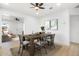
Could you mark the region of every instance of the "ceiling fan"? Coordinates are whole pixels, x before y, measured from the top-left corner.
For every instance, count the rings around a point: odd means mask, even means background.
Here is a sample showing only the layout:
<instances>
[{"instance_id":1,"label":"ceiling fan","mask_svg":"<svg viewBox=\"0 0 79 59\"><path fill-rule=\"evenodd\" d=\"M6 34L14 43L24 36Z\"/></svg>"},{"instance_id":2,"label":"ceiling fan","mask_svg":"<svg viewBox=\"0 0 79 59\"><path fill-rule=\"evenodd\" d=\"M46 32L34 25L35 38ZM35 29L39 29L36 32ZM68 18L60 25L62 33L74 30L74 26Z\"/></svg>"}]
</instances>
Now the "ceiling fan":
<instances>
[{"instance_id":1,"label":"ceiling fan","mask_svg":"<svg viewBox=\"0 0 79 59\"><path fill-rule=\"evenodd\" d=\"M30 8L35 8L35 10L44 9L46 8L42 7L43 5L43 3L29 3L34 6Z\"/></svg>"}]
</instances>

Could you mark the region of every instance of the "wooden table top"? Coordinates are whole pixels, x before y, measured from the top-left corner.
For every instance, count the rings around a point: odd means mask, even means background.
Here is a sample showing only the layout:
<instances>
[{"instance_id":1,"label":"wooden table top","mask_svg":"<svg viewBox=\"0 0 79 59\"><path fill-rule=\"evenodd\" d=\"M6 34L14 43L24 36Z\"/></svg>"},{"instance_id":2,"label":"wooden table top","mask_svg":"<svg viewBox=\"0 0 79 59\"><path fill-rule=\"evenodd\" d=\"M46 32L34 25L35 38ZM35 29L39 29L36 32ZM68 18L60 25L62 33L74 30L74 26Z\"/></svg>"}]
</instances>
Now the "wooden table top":
<instances>
[{"instance_id":1,"label":"wooden table top","mask_svg":"<svg viewBox=\"0 0 79 59\"><path fill-rule=\"evenodd\" d=\"M40 38L46 36L53 36L55 34L50 34L44 33L42 34L35 34L25 35L24 34L25 38L32 39Z\"/></svg>"}]
</instances>

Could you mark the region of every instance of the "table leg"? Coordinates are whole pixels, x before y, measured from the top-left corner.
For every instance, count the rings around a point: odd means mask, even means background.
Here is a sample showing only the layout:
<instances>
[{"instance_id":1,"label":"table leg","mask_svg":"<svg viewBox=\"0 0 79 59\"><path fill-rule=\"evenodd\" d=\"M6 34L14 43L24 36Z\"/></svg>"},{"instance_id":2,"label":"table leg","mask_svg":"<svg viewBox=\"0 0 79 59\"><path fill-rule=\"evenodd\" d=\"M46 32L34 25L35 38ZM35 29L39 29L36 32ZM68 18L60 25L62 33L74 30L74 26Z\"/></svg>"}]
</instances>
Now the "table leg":
<instances>
[{"instance_id":1,"label":"table leg","mask_svg":"<svg viewBox=\"0 0 79 59\"><path fill-rule=\"evenodd\" d=\"M32 42L30 42L29 48L28 48L30 56L34 56L34 51L35 53L34 49L35 51L34 47L34 43Z\"/></svg>"}]
</instances>

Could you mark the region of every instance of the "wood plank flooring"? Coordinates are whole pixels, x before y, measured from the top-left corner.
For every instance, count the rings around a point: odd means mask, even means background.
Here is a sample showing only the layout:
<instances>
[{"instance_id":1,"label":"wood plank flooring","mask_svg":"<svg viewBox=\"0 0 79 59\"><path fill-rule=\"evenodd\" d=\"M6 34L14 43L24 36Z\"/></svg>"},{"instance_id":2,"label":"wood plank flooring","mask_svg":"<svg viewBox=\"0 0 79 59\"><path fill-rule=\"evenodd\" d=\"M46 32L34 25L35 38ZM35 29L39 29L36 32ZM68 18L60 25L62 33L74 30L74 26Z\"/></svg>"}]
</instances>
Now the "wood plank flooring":
<instances>
[{"instance_id":1,"label":"wood plank flooring","mask_svg":"<svg viewBox=\"0 0 79 59\"><path fill-rule=\"evenodd\" d=\"M64 46L57 51L54 55L55 56L79 56L79 44L71 43L71 45L69 46ZM52 56L53 53L52 52L48 55L51 56Z\"/></svg>"},{"instance_id":2,"label":"wood plank flooring","mask_svg":"<svg viewBox=\"0 0 79 59\"><path fill-rule=\"evenodd\" d=\"M79 44L70 43L72 44L69 46L63 46L54 53L53 54L53 50L46 56L79 56ZM0 56L4 55L5 56L11 56L12 55L10 49L10 47L13 48L13 47L17 47L18 46L18 43L14 41L15 42L11 42L10 45L10 46L2 47L4 48L0 47ZM8 49L7 50L7 48L8 48ZM5 51L7 52L4 52ZM9 52L9 53L8 54L8 52ZM16 46L16 45L17 45L17 46Z\"/></svg>"}]
</instances>

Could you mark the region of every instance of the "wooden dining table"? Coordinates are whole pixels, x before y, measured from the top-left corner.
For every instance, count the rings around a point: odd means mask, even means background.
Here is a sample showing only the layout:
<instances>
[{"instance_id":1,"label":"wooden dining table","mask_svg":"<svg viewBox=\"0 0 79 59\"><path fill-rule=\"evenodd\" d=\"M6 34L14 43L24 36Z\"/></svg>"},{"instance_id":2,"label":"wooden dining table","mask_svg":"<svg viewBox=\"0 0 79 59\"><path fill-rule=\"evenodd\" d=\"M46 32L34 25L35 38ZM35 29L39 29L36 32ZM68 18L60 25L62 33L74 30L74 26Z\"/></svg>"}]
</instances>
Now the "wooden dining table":
<instances>
[{"instance_id":1,"label":"wooden dining table","mask_svg":"<svg viewBox=\"0 0 79 59\"><path fill-rule=\"evenodd\" d=\"M27 41L27 39L30 41L29 46L29 50L28 48L29 54L30 56L34 56L35 51L34 53L34 47L35 45L34 40L37 39L41 40L44 36L51 36L51 40L53 36L52 37L53 34L39 33L41 34L36 34L24 35Z\"/></svg>"}]
</instances>

